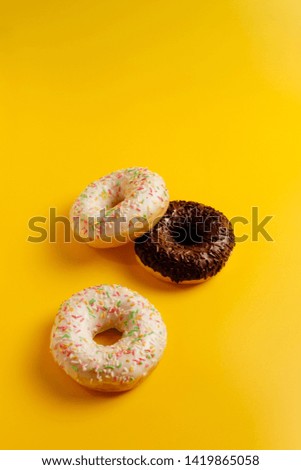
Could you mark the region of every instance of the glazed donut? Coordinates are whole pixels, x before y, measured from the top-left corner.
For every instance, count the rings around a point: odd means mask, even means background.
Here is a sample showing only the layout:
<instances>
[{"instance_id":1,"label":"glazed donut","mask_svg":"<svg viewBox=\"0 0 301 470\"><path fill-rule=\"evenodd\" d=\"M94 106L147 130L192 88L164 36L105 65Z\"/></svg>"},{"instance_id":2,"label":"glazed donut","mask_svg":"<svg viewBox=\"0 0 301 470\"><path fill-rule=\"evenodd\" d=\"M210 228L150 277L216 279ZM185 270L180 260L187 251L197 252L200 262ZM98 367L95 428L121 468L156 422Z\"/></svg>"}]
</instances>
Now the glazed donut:
<instances>
[{"instance_id":1,"label":"glazed donut","mask_svg":"<svg viewBox=\"0 0 301 470\"><path fill-rule=\"evenodd\" d=\"M194 202L178 201L171 201L165 215L152 230L135 240L135 253L140 264L157 277L163 280L178 283L197 283L205 281L218 273L225 264L228 259L235 244L235 240L232 225L225 215L209 206Z\"/></svg>"},{"instance_id":2,"label":"glazed donut","mask_svg":"<svg viewBox=\"0 0 301 470\"><path fill-rule=\"evenodd\" d=\"M143 167L134 167L114 172L95 181L88 185L75 201L70 212L71 227L77 240L88 242L90 245L101 248L107 248L120 245L141 235L151 229L154 224L163 216L168 206L169 198L165 183L161 176Z\"/></svg>"},{"instance_id":3,"label":"glazed donut","mask_svg":"<svg viewBox=\"0 0 301 470\"><path fill-rule=\"evenodd\" d=\"M50 348L55 360L64 370L67 374L80 384L92 389L103 391L123 391L131 389L152 371L157 364L166 346L166 329L160 314L150 302L139 294L119 285L101 285L85 289L75 294L62 304L56 316L52 330ZM114 345L106 346L97 344L93 339L97 334L113 327L123 333L121 337Z\"/></svg>"}]
</instances>

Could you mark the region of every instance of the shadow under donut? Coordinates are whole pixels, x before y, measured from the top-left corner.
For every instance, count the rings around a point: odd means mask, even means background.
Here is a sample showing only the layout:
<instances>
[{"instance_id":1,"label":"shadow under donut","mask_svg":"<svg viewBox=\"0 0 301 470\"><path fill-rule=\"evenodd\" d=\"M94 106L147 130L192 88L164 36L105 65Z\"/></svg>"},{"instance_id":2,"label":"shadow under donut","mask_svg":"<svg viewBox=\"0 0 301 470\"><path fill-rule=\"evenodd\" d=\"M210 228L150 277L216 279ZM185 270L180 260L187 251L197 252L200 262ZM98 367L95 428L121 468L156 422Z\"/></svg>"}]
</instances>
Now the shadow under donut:
<instances>
[{"instance_id":1,"label":"shadow under donut","mask_svg":"<svg viewBox=\"0 0 301 470\"><path fill-rule=\"evenodd\" d=\"M129 286L135 290L139 290L139 286L143 287L147 286L155 291L178 293L182 292L187 289L193 289L198 285L188 284L179 284L165 281L157 278L148 272L137 262L134 247L134 242L131 241L117 247L104 249L100 248L94 248L83 242L77 242L71 233L70 241L65 240L66 235L65 232L66 228L62 222L58 222L56 226L56 235L54 243L48 243L51 256L55 255L59 263L66 267L78 267L82 265L92 264L101 266L105 266L111 264L116 266L116 283L119 284L119 273L122 272L123 277L129 278L130 281L134 281L134 285ZM59 213L67 217L69 208L66 207ZM202 284L206 285L207 281Z\"/></svg>"},{"instance_id":2,"label":"shadow under donut","mask_svg":"<svg viewBox=\"0 0 301 470\"><path fill-rule=\"evenodd\" d=\"M88 401L116 399L127 393L125 392L106 392L96 391L86 388L75 381L66 374L58 365L53 358L49 348L50 340L50 336L52 327L52 323L50 324L44 325L43 329L39 335L39 341L36 350L34 366L32 370L35 377L39 382L44 394L54 396L67 404L85 401L90 398Z\"/></svg>"},{"instance_id":3,"label":"shadow under donut","mask_svg":"<svg viewBox=\"0 0 301 470\"><path fill-rule=\"evenodd\" d=\"M131 243L126 243L119 247L103 249L95 248L92 247L86 242L77 241L68 227L68 222L58 221L55 225L55 230L53 229L53 235L48 244L52 253L54 252L60 262L66 265L73 265L86 264L90 262L110 262L127 266L135 264L135 260L131 249ZM66 207L58 213L67 220L69 216L68 212L69 208ZM48 233L50 233L50 229L48 226Z\"/></svg>"}]
</instances>

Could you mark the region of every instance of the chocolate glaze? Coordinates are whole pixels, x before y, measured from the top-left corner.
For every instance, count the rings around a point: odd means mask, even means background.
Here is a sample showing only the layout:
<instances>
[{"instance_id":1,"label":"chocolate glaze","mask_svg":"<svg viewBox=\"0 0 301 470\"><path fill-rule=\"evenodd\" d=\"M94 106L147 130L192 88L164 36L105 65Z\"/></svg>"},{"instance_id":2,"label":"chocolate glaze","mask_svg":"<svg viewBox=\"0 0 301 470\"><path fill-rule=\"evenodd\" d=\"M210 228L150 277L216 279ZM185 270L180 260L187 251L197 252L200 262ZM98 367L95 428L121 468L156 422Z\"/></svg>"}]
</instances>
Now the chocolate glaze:
<instances>
[{"instance_id":1,"label":"chocolate glaze","mask_svg":"<svg viewBox=\"0 0 301 470\"><path fill-rule=\"evenodd\" d=\"M177 283L189 280L201 280L216 275L226 263L235 244L234 232L231 224L225 215L209 206L194 202L178 201L171 201L165 214L151 230L135 240L135 251L142 263L155 271Z\"/></svg>"}]
</instances>

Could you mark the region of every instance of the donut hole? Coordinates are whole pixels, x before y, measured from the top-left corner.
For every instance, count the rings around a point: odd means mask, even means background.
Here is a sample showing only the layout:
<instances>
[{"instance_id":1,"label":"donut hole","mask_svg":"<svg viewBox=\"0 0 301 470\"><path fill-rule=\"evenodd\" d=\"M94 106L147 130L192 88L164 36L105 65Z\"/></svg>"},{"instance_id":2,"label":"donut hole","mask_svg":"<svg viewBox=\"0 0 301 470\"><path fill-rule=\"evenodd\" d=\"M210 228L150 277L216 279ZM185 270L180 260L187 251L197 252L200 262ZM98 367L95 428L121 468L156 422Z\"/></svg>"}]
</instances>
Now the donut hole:
<instances>
[{"instance_id":1,"label":"donut hole","mask_svg":"<svg viewBox=\"0 0 301 470\"><path fill-rule=\"evenodd\" d=\"M123 194L120 193L115 196L114 196L110 202L110 209L113 209L118 205L123 202L125 198Z\"/></svg>"},{"instance_id":2,"label":"donut hole","mask_svg":"<svg viewBox=\"0 0 301 470\"><path fill-rule=\"evenodd\" d=\"M196 217L192 217L189 219L175 221L171 228L171 234L173 238L177 243L181 245L190 246L199 244L204 243L210 243L218 241L219 236L218 232L219 228L218 218L214 217Z\"/></svg>"},{"instance_id":3,"label":"donut hole","mask_svg":"<svg viewBox=\"0 0 301 470\"><path fill-rule=\"evenodd\" d=\"M106 346L112 345L119 341L122 337L122 333L118 330L114 328L111 328L99 333L95 336L94 336L93 340L98 344Z\"/></svg>"},{"instance_id":4,"label":"donut hole","mask_svg":"<svg viewBox=\"0 0 301 470\"><path fill-rule=\"evenodd\" d=\"M187 223L183 224L178 224L173 226L171 233L173 239L177 243L181 245L190 246L204 242L204 232L200 226L200 224Z\"/></svg>"}]
</instances>

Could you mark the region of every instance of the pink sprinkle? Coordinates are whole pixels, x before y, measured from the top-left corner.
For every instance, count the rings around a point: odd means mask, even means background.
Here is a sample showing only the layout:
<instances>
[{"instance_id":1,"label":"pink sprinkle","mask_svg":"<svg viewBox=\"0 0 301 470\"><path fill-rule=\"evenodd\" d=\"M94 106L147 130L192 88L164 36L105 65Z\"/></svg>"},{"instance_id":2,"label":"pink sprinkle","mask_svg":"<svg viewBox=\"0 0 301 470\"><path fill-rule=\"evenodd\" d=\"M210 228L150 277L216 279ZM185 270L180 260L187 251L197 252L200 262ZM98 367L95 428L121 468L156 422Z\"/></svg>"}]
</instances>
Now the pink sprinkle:
<instances>
[{"instance_id":1,"label":"pink sprinkle","mask_svg":"<svg viewBox=\"0 0 301 470\"><path fill-rule=\"evenodd\" d=\"M63 331L65 331L67 328L67 326L60 326L57 328Z\"/></svg>"}]
</instances>

